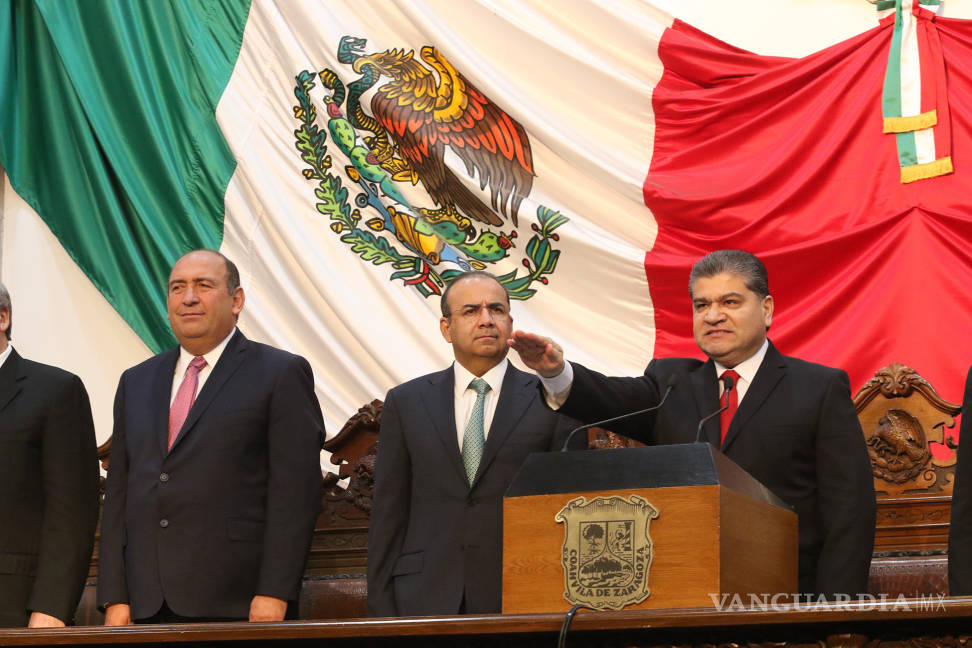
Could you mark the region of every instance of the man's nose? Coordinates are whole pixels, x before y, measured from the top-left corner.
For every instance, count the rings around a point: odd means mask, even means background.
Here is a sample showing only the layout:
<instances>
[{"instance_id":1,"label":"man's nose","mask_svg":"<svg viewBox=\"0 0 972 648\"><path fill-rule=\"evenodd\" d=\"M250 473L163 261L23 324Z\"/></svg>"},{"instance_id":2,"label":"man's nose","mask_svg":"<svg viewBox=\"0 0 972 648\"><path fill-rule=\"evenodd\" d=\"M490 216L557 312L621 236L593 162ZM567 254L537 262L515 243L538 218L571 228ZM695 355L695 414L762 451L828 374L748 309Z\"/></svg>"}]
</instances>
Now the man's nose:
<instances>
[{"instance_id":1,"label":"man's nose","mask_svg":"<svg viewBox=\"0 0 972 648\"><path fill-rule=\"evenodd\" d=\"M704 322L712 324L717 323L725 318L720 304L714 302L706 308L704 315Z\"/></svg>"},{"instance_id":2,"label":"man's nose","mask_svg":"<svg viewBox=\"0 0 972 648\"><path fill-rule=\"evenodd\" d=\"M186 304L191 304L197 302L197 297L193 288L189 285L183 293L183 297L182 301Z\"/></svg>"},{"instance_id":3,"label":"man's nose","mask_svg":"<svg viewBox=\"0 0 972 648\"><path fill-rule=\"evenodd\" d=\"M479 325L489 325L493 324L493 315L489 308L484 306L480 308L477 314L477 321Z\"/></svg>"}]
</instances>

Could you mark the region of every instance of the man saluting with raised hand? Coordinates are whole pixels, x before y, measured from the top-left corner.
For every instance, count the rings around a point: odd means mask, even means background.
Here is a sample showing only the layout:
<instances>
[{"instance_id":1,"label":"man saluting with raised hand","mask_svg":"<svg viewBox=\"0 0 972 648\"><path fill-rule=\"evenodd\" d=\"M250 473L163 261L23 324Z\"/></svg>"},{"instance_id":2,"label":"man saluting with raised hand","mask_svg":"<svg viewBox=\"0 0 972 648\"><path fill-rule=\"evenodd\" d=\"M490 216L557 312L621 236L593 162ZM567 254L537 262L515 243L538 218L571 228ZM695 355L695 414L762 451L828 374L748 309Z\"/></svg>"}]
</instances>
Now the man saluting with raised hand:
<instances>
[{"instance_id":1,"label":"man saluting with raised hand","mask_svg":"<svg viewBox=\"0 0 972 648\"><path fill-rule=\"evenodd\" d=\"M876 509L870 463L844 371L785 356L766 337L775 311L765 267L757 257L745 251L719 250L704 257L692 267L689 284L695 340L708 359L668 358L652 360L641 377L608 377L565 360L563 349L551 339L516 330L510 343L527 366L538 372L547 405L586 424L645 408L657 402L674 374L678 385L660 410L613 425L612 430L650 444L690 443L696 440L698 421L721 407L724 385L730 384L728 410L703 428L703 439L714 445L797 511L799 522L799 588L803 594L867 593Z\"/></svg>"}]
</instances>

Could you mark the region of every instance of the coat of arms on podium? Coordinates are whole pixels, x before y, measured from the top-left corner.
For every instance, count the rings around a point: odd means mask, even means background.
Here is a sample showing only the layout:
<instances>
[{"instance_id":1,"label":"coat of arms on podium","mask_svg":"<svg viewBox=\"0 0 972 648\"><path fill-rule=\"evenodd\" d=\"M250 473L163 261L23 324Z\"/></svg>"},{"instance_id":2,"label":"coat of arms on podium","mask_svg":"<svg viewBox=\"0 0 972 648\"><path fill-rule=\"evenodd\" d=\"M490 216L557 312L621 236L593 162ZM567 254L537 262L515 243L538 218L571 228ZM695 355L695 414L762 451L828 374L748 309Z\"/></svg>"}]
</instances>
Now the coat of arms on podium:
<instances>
[{"instance_id":1,"label":"coat of arms on podium","mask_svg":"<svg viewBox=\"0 0 972 648\"><path fill-rule=\"evenodd\" d=\"M580 604L596 609L620 610L626 606L642 602L650 596L649 571L653 556L653 545L649 532L650 521L658 517L659 511L644 499L635 494L625 499L619 496L597 497L588 502L583 496L573 499L555 515L555 521L565 525L565 537L562 549L562 562L565 578L565 599L573 604Z\"/></svg>"}]
</instances>

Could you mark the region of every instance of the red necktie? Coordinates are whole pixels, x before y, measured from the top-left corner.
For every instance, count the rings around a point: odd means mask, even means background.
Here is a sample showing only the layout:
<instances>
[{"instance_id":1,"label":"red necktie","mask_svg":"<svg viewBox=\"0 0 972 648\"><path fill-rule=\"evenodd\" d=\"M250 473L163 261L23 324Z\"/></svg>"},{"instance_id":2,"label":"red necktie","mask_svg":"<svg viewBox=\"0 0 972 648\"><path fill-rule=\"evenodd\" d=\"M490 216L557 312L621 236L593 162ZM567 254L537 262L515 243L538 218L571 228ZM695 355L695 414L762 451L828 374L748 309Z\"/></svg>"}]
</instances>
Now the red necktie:
<instances>
[{"instance_id":1,"label":"red necktie","mask_svg":"<svg viewBox=\"0 0 972 648\"><path fill-rule=\"evenodd\" d=\"M738 386L739 374L733 370L730 369L723 372L720 377L720 381L727 376L732 378L733 386L729 393L728 408L721 413L720 418L721 434L720 445L724 443L733 417L738 407Z\"/></svg>"},{"instance_id":2,"label":"red necktie","mask_svg":"<svg viewBox=\"0 0 972 648\"><path fill-rule=\"evenodd\" d=\"M170 414L168 430L168 448L171 449L185 421L195 399L198 383L198 375L200 370L208 364L203 356L196 356L190 363L183 380L170 407Z\"/></svg>"}]
</instances>

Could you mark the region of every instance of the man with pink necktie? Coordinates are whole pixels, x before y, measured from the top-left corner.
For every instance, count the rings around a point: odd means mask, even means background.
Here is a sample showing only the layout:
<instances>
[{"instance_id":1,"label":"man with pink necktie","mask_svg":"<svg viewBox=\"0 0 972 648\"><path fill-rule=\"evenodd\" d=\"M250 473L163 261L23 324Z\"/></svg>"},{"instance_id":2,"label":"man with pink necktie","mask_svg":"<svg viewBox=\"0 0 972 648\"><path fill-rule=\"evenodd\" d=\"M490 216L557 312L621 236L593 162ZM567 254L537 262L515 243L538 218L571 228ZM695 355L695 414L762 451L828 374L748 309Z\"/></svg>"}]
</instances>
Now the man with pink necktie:
<instances>
[{"instance_id":1,"label":"man with pink necktie","mask_svg":"<svg viewBox=\"0 0 972 648\"><path fill-rule=\"evenodd\" d=\"M321 474L318 457L325 431L309 363L301 357L247 339L235 326L246 299L234 264L219 252L198 249L180 258L170 272L167 302L169 323L180 345L142 363L123 373L116 394L112 443L99 550L98 603L106 609L106 625L225 620L276 621L293 615L320 501Z\"/></svg>"}]
</instances>

